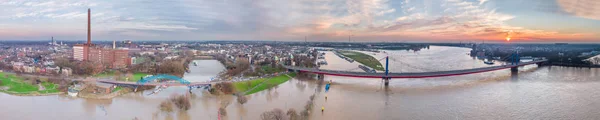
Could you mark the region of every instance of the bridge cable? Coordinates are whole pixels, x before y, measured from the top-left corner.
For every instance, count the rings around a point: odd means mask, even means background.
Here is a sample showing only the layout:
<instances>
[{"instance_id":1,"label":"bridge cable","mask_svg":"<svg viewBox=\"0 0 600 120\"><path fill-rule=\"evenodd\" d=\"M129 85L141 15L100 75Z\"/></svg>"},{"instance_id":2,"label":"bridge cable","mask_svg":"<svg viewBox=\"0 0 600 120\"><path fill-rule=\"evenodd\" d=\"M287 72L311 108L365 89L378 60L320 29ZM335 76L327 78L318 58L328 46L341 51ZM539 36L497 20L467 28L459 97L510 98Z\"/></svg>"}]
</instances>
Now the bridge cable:
<instances>
[{"instance_id":1,"label":"bridge cable","mask_svg":"<svg viewBox=\"0 0 600 120\"><path fill-rule=\"evenodd\" d=\"M390 57L391 60L398 63L402 64L404 66L415 69L427 72L438 71L438 70L431 69L425 68L414 66L410 64L406 63L403 62Z\"/></svg>"},{"instance_id":2,"label":"bridge cable","mask_svg":"<svg viewBox=\"0 0 600 120\"><path fill-rule=\"evenodd\" d=\"M359 69L359 67L354 67L356 68L353 68L345 70L343 71L351 71Z\"/></svg>"}]
</instances>

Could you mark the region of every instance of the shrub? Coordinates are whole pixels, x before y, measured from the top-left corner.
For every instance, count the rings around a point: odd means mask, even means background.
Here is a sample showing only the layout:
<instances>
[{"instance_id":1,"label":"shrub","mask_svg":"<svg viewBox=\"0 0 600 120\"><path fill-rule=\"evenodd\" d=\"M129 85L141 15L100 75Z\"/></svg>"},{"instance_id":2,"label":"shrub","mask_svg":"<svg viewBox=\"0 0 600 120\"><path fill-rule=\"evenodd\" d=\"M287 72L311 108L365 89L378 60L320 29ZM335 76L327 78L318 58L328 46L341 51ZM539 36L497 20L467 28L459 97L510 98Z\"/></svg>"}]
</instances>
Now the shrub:
<instances>
[{"instance_id":1,"label":"shrub","mask_svg":"<svg viewBox=\"0 0 600 120\"><path fill-rule=\"evenodd\" d=\"M218 95L219 94L217 90L215 88L211 88L208 90L210 94L214 95Z\"/></svg>"},{"instance_id":2,"label":"shrub","mask_svg":"<svg viewBox=\"0 0 600 120\"><path fill-rule=\"evenodd\" d=\"M289 116L290 120L300 120L299 117L300 117L297 112L296 110L290 108L287 112L286 114Z\"/></svg>"},{"instance_id":3,"label":"shrub","mask_svg":"<svg viewBox=\"0 0 600 120\"><path fill-rule=\"evenodd\" d=\"M175 106L181 110L187 111L188 110L191 108L191 104L189 100L186 96L182 95L178 95L180 96L176 96L172 98L171 97L171 102L175 104Z\"/></svg>"},{"instance_id":4,"label":"shrub","mask_svg":"<svg viewBox=\"0 0 600 120\"><path fill-rule=\"evenodd\" d=\"M248 101L246 97L247 96L245 96L240 93L237 94L237 99L238 103L243 104L247 102Z\"/></svg>"},{"instance_id":5,"label":"shrub","mask_svg":"<svg viewBox=\"0 0 600 120\"><path fill-rule=\"evenodd\" d=\"M159 107L161 111L168 112L172 112L173 110L173 104L171 102L167 101L163 101L163 103L162 101Z\"/></svg>"},{"instance_id":6,"label":"shrub","mask_svg":"<svg viewBox=\"0 0 600 120\"><path fill-rule=\"evenodd\" d=\"M299 120L307 120L309 118L310 112L307 110L305 110L301 112L299 118Z\"/></svg>"},{"instance_id":7,"label":"shrub","mask_svg":"<svg viewBox=\"0 0 600 120\"><path fill-rule=\"evenodd\" d=\"M232 94L234 91L234 87L232 83L230 82L220 82L222 83L218 83L214 86L218 89L225 94Z\"/></svg>"},{"instance_id":8,"label":"shrub","mask_svg":"<svg viewBox=\"0 0 600 120\"><path fill-rule=\"evenodd\" d=\"M219 107L219 114L222 116L227 116L227 112L226 112L225 108L221 107L220 109Z\"/></svg>"},{"instance_id":9,"label":"shrub","mask_svg":"<svg viewBox=\"0 0 600 120\"><path fill-rule=\"evenodd\" d=\"M246 83L248 87L248 88L252 87L252 82L250 81L246 81Z\"/></svg>"},{"instance_id":10,"label":"shrub","mask_svg":"<svg viewBox=\"0 0 600 120\"><path fill-rule=\"evenodd\" d=\"M280 109L275 108L275 109L271 110L273 111L268 111L261 114L261 119L264 120L284 120L286 117L283 111Z\"/></svg>"}]
</instances>

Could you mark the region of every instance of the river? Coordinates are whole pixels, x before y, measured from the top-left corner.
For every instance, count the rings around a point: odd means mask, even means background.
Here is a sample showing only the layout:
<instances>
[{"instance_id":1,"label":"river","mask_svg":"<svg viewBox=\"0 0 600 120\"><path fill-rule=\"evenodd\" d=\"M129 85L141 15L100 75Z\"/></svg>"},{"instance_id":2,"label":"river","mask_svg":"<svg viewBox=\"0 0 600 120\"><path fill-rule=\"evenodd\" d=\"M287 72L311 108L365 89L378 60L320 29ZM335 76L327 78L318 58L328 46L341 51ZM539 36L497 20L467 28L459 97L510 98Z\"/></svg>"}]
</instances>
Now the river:
<instances>
[{"instance_id":1,"label":"river","mask_svg":"<svg viewBox=\"0 0 600 120\"><path fill-rule=\"evenodd\" d=\"M471 119L475 120L488 119L595 119L600 118L600 101L600 69L586 69L550 66L537 67L535 64L529 66L521 67L518 73L512 73L508 70L504 70L461 76L436 78L416 79L392 79L388 88L383 87L380 79L366 79L331 76L326 76L324 80L334 80L334 85L327 95L327 102L323 97L319 97L317 106L325 106L325 113L310 116L315 119L351 119L355 120L368 119ZM372 55L378 59L390 55L390 72L414 72L465 69L489 66L480 61L465 54L471 49L463 48L433 46L429 49L425 49L418 52L406 51L388 51L381 53L363 52ZM334 66L323 66L322 68L332 69L337 68L349 69L354 63L339 65L346 61L330 55L326 60L330 63L339 63Z\"/></svg>"},{"instance_id":2,"label":"river","mask_svg":"<svg viewBox=\"0 0 600 120\"><path fill-rule=\"evenodd\" d=\"M461 76L423 79L392 79L388 88L384 87L380 79L371 79L325 76L325 80L332 80L333 84L330 92L318 91L310 119L332 119L353 120L376 119L540 119L593 119L600 118L600 102L597 102L600 97L600 69L586 69L550 66L537 67L535 64L521 68L518 74L505 70ZM217 119L217 111L221 104L229 102L225 119L237 120L242 119L250 120L259 119L261 113L276 108L286 111L291 108L301 111L309 97L318 89L323 89L314 81L293 79L272 89L249 95L249 101L242 105L236 102L234 96L213 96L202 90L193 90L192 108L186 112L161 113L157 106L172 95L188 93L185 87L171 87L155 95L147 95L147 93L131 93L108 100L94 100L68 97L63 95L45 96L14 96L0 93L0 113L1 119L13 120L44 119L80 119L117 120L138 118L143 120L158 119ZM390 72L414 72L464 69L489 66L481 61L468 56L469 49L463 48L433 46L418 52L406 51L387 51L383 53L364 52L379 58L390 56ZM191 73L186 74L184 79L191 81L206 81L225 68L217 60L198 60L198 66L191 66ZM358 63L350 63L328 52L325 57L329 64L321 67L323 69L348 70L361 71L354 67ZM320 112L321 107L325 108L324 112ZM328 99L323 98L327 95Z\"/></svg>"}]
</instances>

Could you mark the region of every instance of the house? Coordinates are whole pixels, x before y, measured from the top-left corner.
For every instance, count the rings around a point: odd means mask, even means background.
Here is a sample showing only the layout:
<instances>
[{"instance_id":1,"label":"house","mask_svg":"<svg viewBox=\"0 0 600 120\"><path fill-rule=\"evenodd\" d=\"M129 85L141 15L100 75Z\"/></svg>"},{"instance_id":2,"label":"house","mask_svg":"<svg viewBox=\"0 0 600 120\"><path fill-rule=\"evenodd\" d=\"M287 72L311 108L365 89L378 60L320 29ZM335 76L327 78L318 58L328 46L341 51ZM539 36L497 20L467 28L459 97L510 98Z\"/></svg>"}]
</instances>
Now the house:
<instances>
[{"instance_id":1,"label":"house","mask_svg":"<svg viewBox=\"0 0 600 120\"><path fill-rule=\"evenodd\" d=\"M96 91L100 93L107 94L111 93L114 88L116 88L116 86L112 84L100 83L96 83L97 89L96 87Z\"/></svg>"},{"instance_id":2,"label":"house","mask_svg":"<svg viewBox=\"0 0 600 120\"><path fill-rule=\"evenodd\" d=\"M72 75L72 69L70 68L62 68L62 73L61 74L65 76L69 76Z\"/></svg>"},{"instance_id":3,"label":"house","mask_svg":"<svg viewBox=\"0 0 600 120\"><path fill-rule=\"evenodd\" d=\"M59 68L58 66L48 66L45 68L45 72L47 73L54 74L58 74L60 69Z\"/></svg>"},{"instance_id":4,"label":"house","mask_svg":"<svg viewBox=\"0 0 600 120\"><path fill-rule=\"evenodd\" d=\"M21 72L29 73L33 73L35 69L33 66L23 66L22 69L23 67L23 71Z\"/></svg>"}]
</instances>

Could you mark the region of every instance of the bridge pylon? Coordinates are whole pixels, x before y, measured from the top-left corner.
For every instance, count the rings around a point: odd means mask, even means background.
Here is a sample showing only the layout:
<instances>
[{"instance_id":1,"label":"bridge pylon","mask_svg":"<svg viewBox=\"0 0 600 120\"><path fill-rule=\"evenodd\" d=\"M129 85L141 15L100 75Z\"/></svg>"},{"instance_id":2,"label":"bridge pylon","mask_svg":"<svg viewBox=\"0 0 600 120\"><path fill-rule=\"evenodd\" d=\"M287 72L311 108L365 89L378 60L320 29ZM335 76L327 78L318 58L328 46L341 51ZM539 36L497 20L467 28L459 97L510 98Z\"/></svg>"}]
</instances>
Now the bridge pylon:
<instances>
[{"instance_id":1,"label":"bridge pylon","mask_svg":"<svg viewBox=\"0 0 600 120\"><path fill-rule=\"evenodd\" d=\"M518 51L514 53L511 55L511 61L510 61L512 65L518 65L520 62L520 57L518 53ZM518 66L514 66L516 67L512 67L511 70L511 71L516 72L518 72Z\"/></svg>"},{"instance_id":2,"label":"bridge pylon","mask_svg":"<svg viewBox=\"0 0 600 120\"><path fill-rule=\"evenodd\" d=\"M385 77L383 77L384 84L385 86L389 86L389 80L392 79L388 76L389 72L388 65L389 67L389 56L386 56L385 72Z\"/></svg>"},{"instance_id":3,"label":"bridge pylon","mask_svg":"<svg viewBox=\"0 0 600 120\"><path fill-rule=\"evenodd\" d=\"M323 74L317 74L318 81L319 80L324 80L324 76L326 75Z\"/></svg>"}]
</instances>

